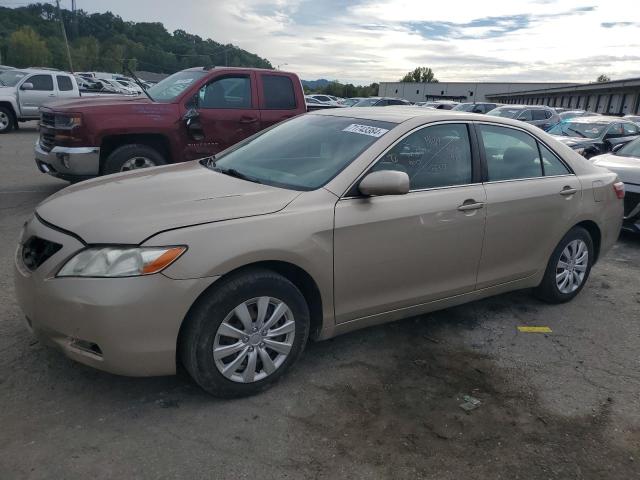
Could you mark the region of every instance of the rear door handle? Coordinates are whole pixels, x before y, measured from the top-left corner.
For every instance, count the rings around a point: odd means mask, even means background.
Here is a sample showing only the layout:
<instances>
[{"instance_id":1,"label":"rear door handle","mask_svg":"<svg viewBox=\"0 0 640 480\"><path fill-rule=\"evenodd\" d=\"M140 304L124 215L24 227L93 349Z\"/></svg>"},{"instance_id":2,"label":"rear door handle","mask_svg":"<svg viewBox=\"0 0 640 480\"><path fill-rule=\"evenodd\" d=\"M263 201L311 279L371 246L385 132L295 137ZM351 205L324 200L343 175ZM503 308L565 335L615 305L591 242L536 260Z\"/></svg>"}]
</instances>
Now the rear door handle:
<instances>
[{"instance_id":1,"label":"rear door handle","mask_svg":"<svg viewBox=\"0 0 640 480\"><path fill-rule=\"evenodd\" d=\"M258 118L256 117L241 117L239 121L240 123L247 124L254 123L258 121Z\"/></svg>"},{"instance_id":2,"label":"rear door handle","mask_svg":"<svg viewBox=\"0 0 640 480\"><path fill-rule=\"evenodd\" d=\"M474 200L467 200L461 205L457 208L458 210L463 212L468 211L476 210L480 209L484 207L484 203L482 202L477 202Z\"/></svg>"},{"instance_id":3,"label":"rear door handle","mask_svg":"<svg viewBox=\"0 0 640 480\"><path fill-rule=\"evenodd\" d=\"M577 193L578 190L576 188L568 187L570 186L566 186L560 191L560 195L567 196L573 195L573 194Z\"/></svg>"}]
</instances>

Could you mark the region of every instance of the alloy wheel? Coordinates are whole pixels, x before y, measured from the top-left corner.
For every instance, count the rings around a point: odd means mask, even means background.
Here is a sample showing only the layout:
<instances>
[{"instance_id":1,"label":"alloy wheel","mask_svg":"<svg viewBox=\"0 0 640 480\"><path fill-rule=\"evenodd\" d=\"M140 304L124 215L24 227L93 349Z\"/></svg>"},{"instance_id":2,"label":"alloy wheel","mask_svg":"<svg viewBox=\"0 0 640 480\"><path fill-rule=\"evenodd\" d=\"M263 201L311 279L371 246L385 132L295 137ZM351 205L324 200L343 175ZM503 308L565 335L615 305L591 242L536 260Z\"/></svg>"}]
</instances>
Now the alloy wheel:
<instances>
[{"instance_id":1,"label":"alloy wheel","mask_svg":"<svg viewBox=\"0 0 640 480\"><path fill-rule=\"evenodd\" d=\"M220 373L231 381L242 383L257 382L271 375L284 363L292 348L295 336L295 323L292 311L287 304L276 298L264 296L245 301L229 312L216 331L213 347L213 355L215 364Z\"/></svg>"},{"instance_id":2,"label":"alloy wheel","mask_svg":"<svg viewBox=\"0 0 640 480\"><path fill-rule=\"evenodd\" d=\"M5 113L4 112L0 112L0 131L6 130L9 126L10 122L9 116Z\"/></svg>"},{"instance_id":3,"label":"alloy wheel","mask_svg":"<svg viewBox=\"0 0 640 480\"><path fill-rule=\"evenodd\" d=\"M583 240L579 239L570 242L564 249L561 254L556 267L556 284L560 292L564 294L572 293L582 285L586 274L589 260L589 254L587 245Z\"/></svg>"},{"instance_id":4,"label":"alloy wheel","mask_svg":"<svg viewBox=\"0 0 640 480\"><path fill-rule=\"evenodd\" d=\"M122 172L138 169L153 167L157 165L150 159L146 157L140 156L136 156L131 158L124 162L120 170Z\"/></svg>"}]
</instances>

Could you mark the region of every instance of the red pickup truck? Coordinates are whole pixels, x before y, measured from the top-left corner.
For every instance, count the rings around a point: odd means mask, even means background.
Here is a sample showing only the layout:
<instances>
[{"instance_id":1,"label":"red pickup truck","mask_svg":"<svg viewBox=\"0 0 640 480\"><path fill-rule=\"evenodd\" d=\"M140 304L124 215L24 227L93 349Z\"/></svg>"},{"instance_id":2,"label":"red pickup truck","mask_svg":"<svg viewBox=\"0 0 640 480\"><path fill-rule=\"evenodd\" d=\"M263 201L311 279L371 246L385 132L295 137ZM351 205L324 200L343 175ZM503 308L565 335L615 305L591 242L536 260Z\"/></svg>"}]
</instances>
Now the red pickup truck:
<instances>
[{"instance_id":1,"label":"red pickup truck","mask_svg":"<svg viewBox=\"0 0 640 480\"><path fill-rule=\"evenodd\" d=\"M215 154L252 135L280 121L306 112L306 105L300 80L295 74L271 70L221 67L211 68L198 67L177 72L147 90L150 97L93 97L49 104L41 109L40 136L35 148L36 164L41 171L69 181L76 181L101 175L200 158Z\"/></svg>"}]
</instances>

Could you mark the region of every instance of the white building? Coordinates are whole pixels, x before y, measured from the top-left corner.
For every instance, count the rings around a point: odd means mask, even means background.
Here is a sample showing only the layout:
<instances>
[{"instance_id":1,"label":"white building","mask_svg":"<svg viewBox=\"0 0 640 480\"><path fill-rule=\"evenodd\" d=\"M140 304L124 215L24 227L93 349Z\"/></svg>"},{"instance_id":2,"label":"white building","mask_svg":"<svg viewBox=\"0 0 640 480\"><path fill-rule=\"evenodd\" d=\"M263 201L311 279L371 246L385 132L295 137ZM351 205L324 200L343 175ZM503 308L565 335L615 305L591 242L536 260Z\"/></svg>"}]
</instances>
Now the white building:
<instances>
[{"instance_id":1,"label":"white building","mask_svg":"<svg viewBox=\"0 0 640 480\"><path fill-rule=\"evenodd\" d=\"M489 97L493 97L498 94L507 94L512 92L538 90L548 88L569 86L575 84L569 83L535 82L451 82L425 83L392 82L380 82L379 96L403 98L412 102L439 100L474 101L480 102L489 101Z\"/></svg>"}]
</instances>

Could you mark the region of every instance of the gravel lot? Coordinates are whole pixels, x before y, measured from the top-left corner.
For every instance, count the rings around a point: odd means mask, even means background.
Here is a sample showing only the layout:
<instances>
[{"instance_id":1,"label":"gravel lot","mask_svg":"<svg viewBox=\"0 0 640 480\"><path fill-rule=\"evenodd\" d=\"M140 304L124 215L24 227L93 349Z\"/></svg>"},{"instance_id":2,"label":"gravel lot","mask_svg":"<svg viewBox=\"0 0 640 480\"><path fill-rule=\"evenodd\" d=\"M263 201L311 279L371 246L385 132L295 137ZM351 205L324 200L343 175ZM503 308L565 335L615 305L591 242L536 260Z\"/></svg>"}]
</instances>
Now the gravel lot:
<instances>
[{"instance_id":1,"label":"gravel lot","mask_svg":"<svg viewBox=\"0 0 640 480\"><path fill-rule=\"evenodd\" d=\"M0 136L0 438L0 479L150 478L373 479L640 479L640 237L623 235L613 250L595 267L586 289L570 304L550 307L532 298L528 292L519 292L309 345L299 365L271 391L249 399L222 401L208 397L185 376L142 379L117 377L71 362L58 352L40 345L27 332L13 294L12 264L19 228L40 201L67 184L37 172L31 152L37 133L32 122L13 133ZM458 407L466 393L483 402L469 414ZM518 333L517 325L550 326L551 334Z\"/></svg>"}]
</instances>

